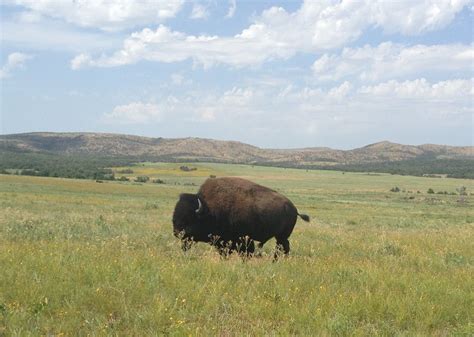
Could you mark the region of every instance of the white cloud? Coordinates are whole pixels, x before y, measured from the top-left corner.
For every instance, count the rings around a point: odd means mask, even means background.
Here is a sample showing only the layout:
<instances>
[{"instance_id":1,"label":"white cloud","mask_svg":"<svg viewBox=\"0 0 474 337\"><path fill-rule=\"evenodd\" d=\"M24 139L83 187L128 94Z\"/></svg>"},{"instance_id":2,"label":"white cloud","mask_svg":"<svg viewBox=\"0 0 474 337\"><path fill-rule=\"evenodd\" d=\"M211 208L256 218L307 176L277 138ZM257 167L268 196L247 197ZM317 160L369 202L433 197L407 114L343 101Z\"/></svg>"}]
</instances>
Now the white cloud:
<instances>
[{"instance_id":1,"label":"white cloud","mask_svg":"<svg viewBox=\"0 0 474 337\"><path fill-rule=\"evenodd\" d=\"M225 17L228 18L232 18L235 14L237 6L236 1L237 0L229 0L229 4L230 4L228 11Z\"/></svg>"},{"instance_id":2,"label":"white cloud","mask_svg":"<svg viewBox=\"0 0 474 337\"><path fill-rule=\"evenodd\" d=\"M184 77L183 75L176 73L171 75L171 80L173 84L177 85L181 85L183 83Z\"/></svg>"},{"instance_id":3,"label":"white cloud","mask_svg":"<svg viewBox=\"0 0 474 337\"><path fill-rule=\"evenodd\" d=\"M474 61L474 49L473 45L454 44L450 45L436 45L428 46L424 45L406 46L389 42L384 42L375 47L367 45L359 48L344 48L340 54L324 54L314 62L312 68L316 79L323 81L328 80L334 81L349 78L373 82L388 79L404 78L408 75L412 77L432 75L442 75L454 76L472 73Z\"/></svg>"},{"instance_id":4,"label":"white cloud","mask_svg":"<svg viewBox=\"0 0 474 337\"><path fill-rule=\"evenodd\" d=\"M104 116L105 121L120 124L143 124L151 121L155 122L160 121L163 116L163 114L159 106L152 103L133 102L125 105L119 105L114 108L112 112L106 113Z\"/></svg>"},{"instance_id":5,"label":"white cloud","mask_svg":"<svg viewBox=\"0 0 474 337\"><path fill-rule=\"evenodd\" d=\"M193 6L193 8L190 17L192 19L205 19L209 17L209 12L207 8L204 5L195 3Z\"/></svg>"},{"instance_id":6,"label":"white cloud","mask_svg":"<svg viewBox=\"0 0 474 337\"><path fill-rule=\"evenodd\" d=\"M326 89L306 87L298 90L294 89L287 91L285 96L278 104L286 103L293 108L294 112L302 111L315 112L325 111L329 113L339 109L355 116L365 111L373 113L396 110L400 106L405 106L404 111L409 114L415 111L436 112L441 110L455 114L461 111L473 110L472 102L474 95L474 79L457 79L434 82L430 82L423 78L413 80L401 81L392 80L369 86L356 87L347 81L338 86ZM425 107L420 110L420 106Z\"/></svg>"},{"instance_id":7,"label":"white cloud","mask_svg":"<svg viewBox=\"0 0 474 337\"><path fill-rule=\"evenodd\" d=\"M226 91L220 99L220 103L228 107L245 106L256 97L255 91L250 88L239 88L235 87L230 90Z\"/></svg>"},{"instance_id":8,"label":"white cloud","mask_svg":"<svg viewBox=\"0 0 474 337\"><path fill-rule=\"evenodd\" d=\"M6 62L0 70L0 79L4 79L10 77L12 73L15 69L24 69L26 61L30 59L32 59L33 56L24 53L16 52L15 52L8 55Z\"/></svg>"},{"instance_id":9,"label":"white cloud","mask_svg":"<svg viewBox=\"0 0 474 337\"><path fill-rule=\"evenodd\" d=\"M304 144L317 146L323 144L328 145L335 139L352 147L373 141L390 138L394 141L411 142L423 142L436 140L440 129L447 135L454 130L466 131L466 125L472 125L474 90L474 79L458 79L431 82L423 78L407 81L388 81L369 86L358 87L347 81L329 88L319 87L299 87L295 85L283 85L272 87L261 85L245 86L219 91L189 89L181 91L177 96L167 95L153 98L152 109L141 108L146 103L135 103L118 107L103 117L109 124L139 125L148 126L159 123L162 129L179 125L183 133L223 139L236 139L265 146L295 147Z\"/></svg>"},{"instance_id":10,"label":"white cloud","mask_svg":"<svg viewBox=\"0 0 474 337\"><path fill-rule=\"evenodd\" d=\"M200 118L204 121L214 121L216 117L216 112L213 107L204 107L200 109L199 110L199 114Z\"/></svg>"},{"instance_id":11,"label":"white cloud","mask_svg":"<svg viewBox=\"0 0 474 337\"><path fill-rule=\"evenodd\" d=\"M241 88L235 87L219 95L213 95L204 99L197 103L199 115L203 115L199 112L210 110L214 112L213 119L221 121L230 121L250 119L262 114L266 110L265 105L269 105L268 100L269 98L264 90L251 87Z\"/></svg>"},{"instance_id":12,"label":"white cloud","mask_svg":"<svg viewBox=\"0 0 474 337\"><path fill-rule=\"evenodd\" d=\"M447 0L439 1L434 0L420 1L414 1L406 0L404 1L382 1L374 3L371 13L372 17L375 23L389 33L398 32L409 35L419 34L425 32L439 29L444 27L452 21L456 13L460 11L465 6L472 2L468 0L455 0L451 1Z\"/></svg>"},{"instance_id":13,"label":"white cloud","mask_svg":"<svg viewBox=\"0 0 474 337\"><path fill-rule=\"evenodd\" d=\"M71 60L71 68L74 70L78 69L84 64L85 64L92 61L89 55L85 54L80 54Z\"/></svg>"},{"instance_id":14,"label":"white cloud","mask_svg":"<svg viewBox=\"0 0 474 337\"><path fill-rule=\"evenodd\" d=\"M340 86L332 88L333 89L329 90L328 95L330 97L338 100L343 99L348 96L348 95L351 91L353 87L352 84L347 81L343 82Z\"/></svg>"},{"instance_id":15,"label":"white cloud","mask_svg":"<svg viewBox=\"0 0 474 337\"><path fill-rule=\"evenodd\" d=\"M192 80L190 79L185 78L184 75L183 75L179 73L173 73L170 77L172 85L173 84L179 86L184 85L188 85L192 84Z\"/></svg>"},{"instance_id":16,"label":"white cloud","mask_svg":"<svg viewBox=\"0 0 474 337\"><path fill-rule=\"evenodd\" d=\"M264 104L265 97L262 92L258 92L253 88L241 88L235 87L220 94L205 94L189 99L183 100L187 105L186 110L192 113L191 118L197 120L205 122L212 121L216 121L220 123L251 118L259 114Z\"/></svg>"},{"instance_id":17,"label":"white cloud","mask_svg":"<svg viewBox=\"0 0 474 337\"><path fill-rule=\"evenodd\" d=\"M315 52L340 47L356 39L369 27L379 27L391 33L418 34L445 27L468 1L464 0L449 1L445 0L418 2L411 1L391 2L369 2L331 1L321 2L306 0L297 11L290 13L280 7L270 7L255 19L254 23L240 33L232 37L223 37L204 35L194 36L172 30L162 24L155 30L147 28L132 34L124 41L122 49L109 56L103 56L83 62L81 66L116 66L135 63L142 60L148 60L160 62L177 62L189 59L205 67L220 63L237 67L258 65L266 61L277 59L287 59L299 52Z\"/></svg>"},{"instance_id":18,"label":"white cloud","mask_svg":"<svg viewBox=\"0 0 474 337\"><path fill-rule=\"evenodd\" d=\"M18 13L15 17L15 19L20 23L25 24L29 24L42 22L44 18L43 17L40 13L32 11L25 11Z\"/></svg>"},{"instance_id":19,"label":"white cloud","mask_svg":"<svg viewBox=\"0 0 474 337\"><path fill-rule=\"evenodd\" d=\"M472 110L472 100L474 96L474 79L456 79L431 83L424 78L401 82L392 80L371 86L356 87L347 81L332 88L283 86L276 88L262 87L237 87L221 92L184 92L177 97L170 95L157 100L158 104L133 103L116 107L112 113L105 114L108 119L126 123L144 123L161 120L164 115L171 117L197 121L211 121L239 125L245 121L252 121L261 118L264 123L254 125L278 125L281 121L304 120L329 120L333 123L362 118L367 114L375 116L393 113L404 114L409 118L419 114L435 116L441 114L454 115Z\"/></svg>"},{"instance_id":20,"label":"white cloud","mask_svg":"<svg viewBox=\"0 0 474 337\"><path fill-rule=\"evenodd\" d=\"M146 0L142 1L128 0L83 0L77 1L39 0L7 0L5 4L12 4L19 5L28 9L31 13L35 13L57 19L60 19L73 24L84 27L92 27L101 29L107 31L112 31L158 23L173 17L178 13L182 6L184 0Z\"/></svg>"},{"instance_id":21,"label":"white cloud","mask_svg":"<svg viewBox=\"0 0 474 337\"><path fill-rule=\"evenodd\" d=\"M31 49L49 51L70 51L74 52L95 51L107 49L116 48L121 45L121 40L116 34L107 34L100 32L83 31L64 23L52 20L28 21L20 21L7 19L1 22L2 28L1 40L3 44L7 45L11 48Z\"/></svg>"},{"instance_id":22,"label":"white cloud","mask_svg":"<svg viewBox=\"0 0 474 337\"><path fill-rule=\"evenodd\" d=\"M85 55L76 56L72 63L77 70L79 67L92 66L109 67L136 63L141 60L155 61L168 63L184 61L190 58L197 64L208 67L218 63L228 64L237 67L259 64L272 57L279 58L292 56L284 49L272 49L273 42L269 41L257 41L245 35L239 35L234 38L223 39L216 36L203 35L199 36L188 35L171 30L167 27L161 25L154 31L145 27L141 32L134 33L124 41L122 49L109 56L104 55L95 59ZM260 51L254 54L256 50Z\"/></svg>"},{"instance_id":23,"label":"white cloud","mask_svg":"<svg viewBox=\"0 0 474 337\"><path fill-rule=\"evenodd\" d=\"M427 101L455 100L461 98L469 98L469 96L474 96L474 79L465 80L461 79L442 81L432 84L425 79L421 78L416 80L399 82L399 81L392 80L372 86L364 86L359 89L359 93L372 95L381 98L394 97L402 99L419 99Z\"/></svg>"},{"instance_id":24,"label":"white cloud","mask_svg":"<svg viewBox=\"0 0 474 337\"><path fill-rule=\"evenodd\" d=\"M290 117L283 124L291 130L295 130L298 125L303 124L308 137L324 142L326 138L336 137L340 139L347 137L353 140L370 138L376 141L395 135L406 142L420 141L425 142L438 136L434 133L442 130L446 133L452 132L453 128L459 130L465 130L467 125L472 125L474 90L474 79L456 79L444 81L430 82L425 79L416 79L408 81L389 81L370 86L355 88L353 84L346 82L341 85L326 90L318 88L305 88L293 91L286 95L285 99L277 102L278 106L292 112Z\"/></svg>"}]
</instances>

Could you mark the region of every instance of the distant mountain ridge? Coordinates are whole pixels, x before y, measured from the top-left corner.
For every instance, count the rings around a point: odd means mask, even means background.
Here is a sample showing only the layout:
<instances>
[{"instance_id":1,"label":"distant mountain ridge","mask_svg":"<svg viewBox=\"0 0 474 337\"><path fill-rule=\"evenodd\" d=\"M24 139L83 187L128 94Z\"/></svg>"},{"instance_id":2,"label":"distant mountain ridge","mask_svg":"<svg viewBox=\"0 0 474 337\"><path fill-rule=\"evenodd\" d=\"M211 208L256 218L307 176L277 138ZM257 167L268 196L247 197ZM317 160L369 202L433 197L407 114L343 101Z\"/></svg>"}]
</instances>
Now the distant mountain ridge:
<instances>
[{"instance_id":1,"label":"distant mountain ridge","mask_svg":"<svg viewBox=\"0 0 474 337\"><path fill-rule=\"evenodd\" d=\"M102 133L66 133L38 132L30 133L0 135L0 150L14 152L42 153L60 155L105 156L135 157L144 160L177 161L205 161L283 166L309 166L313 165L324 166L373 163L394 162L421 158L474 160L474 146L454 146L427 144L417 146L398 144L384 141L351 150L339 150L322 147L295 149L264 149L251 145L235 141L224 141L200 138L178 138L174 139L156 138L129 135Z\"/></svg>"}]
</instances>

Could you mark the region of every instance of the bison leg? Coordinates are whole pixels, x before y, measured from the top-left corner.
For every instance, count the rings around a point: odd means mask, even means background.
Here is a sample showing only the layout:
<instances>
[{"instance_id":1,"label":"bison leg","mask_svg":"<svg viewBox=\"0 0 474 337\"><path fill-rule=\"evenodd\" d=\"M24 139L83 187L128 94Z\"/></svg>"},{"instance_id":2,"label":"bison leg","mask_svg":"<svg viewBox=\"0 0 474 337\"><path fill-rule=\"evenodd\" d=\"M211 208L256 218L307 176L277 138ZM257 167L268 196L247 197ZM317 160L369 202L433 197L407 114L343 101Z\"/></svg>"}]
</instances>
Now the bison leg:
<instances>
[{"instance_id":1,"label":"bison leg","mask_svg":"<svg viewBox=\"0 0 474 337\"><path fill-rule=\"evenodd\" d=\"M193 244L193 240L187 239L183 239L182 242L181 247L184 252L185 252L191 248Z\"/></svg>"},{"instance_id":2,"label":"bison leg","mask_svg":"<svg viewBox=\"0 0 474 337\"><path fill-rule=\"evenodd\" d=\"M264 243L265 242L261 242L257 244L257 252L254 253L254 256L257 257L262 257L262 251Z\"/></svg>"},{"instance_id":3,"label":"bison leg","mask_svg":"<svg viewBox=\"0 0 474 337\"><path fill-rule=\"evenodd\" d=\"M277 260L280 254L280 252L282 252L287 256L289 255L290 247L290 245L288 239L283 239L277 238L277 242L276 249L274 256L274 260Z\"/></svg>"},{"instance_id":4,"label":"bison leg","mask_svg":"<svg viewBox=\"0 0 474 337\"><path fill-rule=\"evenodd\" d=\"M222 257L227 257L235 251L240 255L244 255L249 256L253 254L255 250L255 244L253 240L247 237L246 238L242 238L234 241L230 240L230 241L219 240L214 244L218 251Z\"/></svg>"},{"instance_id":5,"label":"bison leg","mask_svg":"<svg viewBox=\"0 0 474 337\"><path fill-rule=\"evenodd\" d=\"M240 253L238 254L244 255L248 257L252 255L255 251L255 244L253 240L247 237L244 237L236 247L236 250Z\"/></svg>"},{"instance_id":6,"label":"bison leg","mask_svg":"<svg viewBox=\"0 0 474 337\"><path fill-rule=\"evenodd\" d=\"M253 240L250 240L249 244L248 242L247 250L246 250L248 254L253 254L255 251L255 244Z\"/></svg>"},{"instance_id":7,"label":"bison leg","mask_svg":"<svg viewBox=\"0 0 474 337\"><path fill-rule=\"evenodd\" d=\"M232 253L234 244L230 241L218 240L214 245L218 251L221 256L221 257L226 258Z\"/></svg>"}]
</instances>

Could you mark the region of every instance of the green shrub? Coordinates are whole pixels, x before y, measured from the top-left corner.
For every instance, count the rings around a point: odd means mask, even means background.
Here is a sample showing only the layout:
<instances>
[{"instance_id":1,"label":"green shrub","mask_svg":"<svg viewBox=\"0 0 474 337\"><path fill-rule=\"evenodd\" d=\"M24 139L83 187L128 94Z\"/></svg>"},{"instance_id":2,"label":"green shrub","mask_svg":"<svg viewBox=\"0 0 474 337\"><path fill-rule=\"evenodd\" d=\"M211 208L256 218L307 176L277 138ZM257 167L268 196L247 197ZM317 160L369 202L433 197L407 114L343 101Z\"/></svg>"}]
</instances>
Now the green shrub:
<instances>
[{"instance_id":1,"label":"green shrub","mask_svg":"<svg viewBox=\"0 0 474 337\"><path fill-rule=\"evenodd\" d=\"M467 188L464 186L462 186L456 189L459 193L460 195L465 196L467 195Z\"/></svg>"},{"instance_id":2,"label":"green shrub","mask_svg":"<svg viewBox=\"0 0 474 337\"><path fill-rule=\"evenodd\" d=\"M138 176L135 178L135 182L139 182L144 183L148 182L150 178L147 176Z\"/></svg>"}]
</instances>

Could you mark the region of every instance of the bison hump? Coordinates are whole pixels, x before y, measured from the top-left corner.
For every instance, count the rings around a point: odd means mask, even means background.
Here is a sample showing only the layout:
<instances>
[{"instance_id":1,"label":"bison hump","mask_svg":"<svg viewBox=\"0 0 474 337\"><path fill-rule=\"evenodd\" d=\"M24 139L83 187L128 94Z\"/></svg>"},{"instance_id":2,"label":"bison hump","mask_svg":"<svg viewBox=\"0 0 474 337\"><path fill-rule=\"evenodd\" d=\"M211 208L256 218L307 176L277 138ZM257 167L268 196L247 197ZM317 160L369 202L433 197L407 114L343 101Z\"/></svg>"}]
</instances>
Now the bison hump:
<instances>
[{"instance_id":1,"label":"bison hump","mask_svg":"<svg viewBox=\"0 0 474 337\"><path fill-rule=\"evenodd\" d=\"M251 211L258 211L284 209L288 203L292 205L288 199L277 192L266 187L262 186L241 178L227 177L222 178L217 178L209 179L200 187L199 195L203 198L210 209L220 213L227 212L247 214Z\"/></svg>"}]
</instances>

